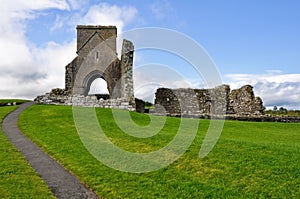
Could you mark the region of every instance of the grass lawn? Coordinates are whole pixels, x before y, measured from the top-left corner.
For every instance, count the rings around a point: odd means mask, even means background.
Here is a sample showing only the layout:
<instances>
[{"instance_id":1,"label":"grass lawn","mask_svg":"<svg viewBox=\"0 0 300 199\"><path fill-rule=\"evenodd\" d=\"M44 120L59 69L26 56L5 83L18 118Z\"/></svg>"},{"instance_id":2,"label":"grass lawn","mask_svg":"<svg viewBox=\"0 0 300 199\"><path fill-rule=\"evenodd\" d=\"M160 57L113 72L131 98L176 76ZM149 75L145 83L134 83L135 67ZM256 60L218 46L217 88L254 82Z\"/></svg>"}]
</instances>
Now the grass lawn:
<instances>
[{"instance_id":1,"label":"grass lawn","mask_svg":"<svg viewBox=\"0 0 300 199\"><path fill-rule=\"evenodd\" d=\"M209 155L202 159L198 157L200 147L209 124L209 120L201 120L196 138L185 154L168 167L149 173L135 174L118 171L110 168L97 161L84 147L76 131L73 119L71 107L61 106L34 105L21 114L19 125L24 133L78 177L99 195L105 198L300 198L300 123L263 123L226 121L222 134L217 144ZM159 134L145 139L131 137L122 132L115 123L110 109L97 109L97 115L102 128L113 143L126 150L136 152L147 152L161 148L173 139L180 122L179 118L168 118L166 124ZM132 113L133 120L141 126L149 124L149 116L136 113ZM185 119L189 122L193 122L193 119Z\"/></svg>"},{"instance_id":2,"label":"grass lawn","mask_svg":"<svg viewBox=\"0 0 300 199\"><path fill-rule=\"evenodd\" d=\"M9 103L17 102L16 103L17 105L21 104L30 100L16 99L0 99L0 106L5 106Z\"/></svg>"},{"instance_id":3,"label":"grass lawn","mask_svg":"<svg viewBox=\"0 0 300 199\"><path fill-rule=\"evenodd\" d=\"M32 168L21 154L9 141L0 128L0 180L0 198L55 198L49 190L47 186L44 182ZM17 107L8 106L10 107L0 107L0 118L1 124L4 117L10 112Z\"/></svg>"}]
</instances>

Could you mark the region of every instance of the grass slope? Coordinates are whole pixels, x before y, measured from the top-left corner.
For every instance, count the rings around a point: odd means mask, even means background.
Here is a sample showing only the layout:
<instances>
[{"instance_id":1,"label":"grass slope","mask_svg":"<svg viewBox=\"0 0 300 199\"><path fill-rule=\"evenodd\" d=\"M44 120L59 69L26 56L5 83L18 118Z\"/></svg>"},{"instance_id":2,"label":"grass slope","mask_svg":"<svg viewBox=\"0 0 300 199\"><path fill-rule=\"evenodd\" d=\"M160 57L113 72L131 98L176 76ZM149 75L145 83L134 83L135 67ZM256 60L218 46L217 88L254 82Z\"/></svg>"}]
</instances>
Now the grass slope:
<instances>
[{"instance_id":1,"label":"grass slope","mask_svg":"<svg viewBox=\"0 0 300 199\"><path fill-rule=\"evenodd\" d=\"M0 99L0 106L5 106L9 103L14 103L14 102L18 105L24 103L24 102L28 102L30 100L16 99Z\"/></svg>"},{"instance_id":2,"label":"grass slope","mask_svg":"<svg viewBox=\"0 0 300 199\"><path fill-rule=\"evenodd\" d=\"M0 198L55 198L49 190L47 186L38 175L30 166L28 163L20 153L9 141L0 128L0 176ZM4 117L10 112L17 107L0 107L0 118L1 124Z\"/></svg>"},{"instance_id":3,"label":"grass slope","mask_svg":"<svg viewBox=\"0 0 300 199\"><path fill-rule=\"evenodd\" d=\"M24 133L78 177L101 196L105 198L239 198L300 198L300 180L300 123L261 123L230 121L226 121L221 137L217 144L211 153L203 159L198 158L199 150L209 124L209 120L201 120L196 138L193 143L184 155L168 167L154 172L139 174L120 172L103 165L90 155L81 142L74 125L71 107L57 106L36 105L31 107L21 114L19 124ZM160 133L150 138L144 139L135 138L128 136L119 129L115 123L110 109L97 109L97 113L101 126L111 141L120 147L130 151L139 152L146 152L160 148L170 141L176 133L180 120L176 118L168 118L165 126ZM140 125L147 125L149 121L149 116L136 113L132 113L133 120ZM187 122L192 122L192 119L187 119Z\"/></svg>"}]
</instances>

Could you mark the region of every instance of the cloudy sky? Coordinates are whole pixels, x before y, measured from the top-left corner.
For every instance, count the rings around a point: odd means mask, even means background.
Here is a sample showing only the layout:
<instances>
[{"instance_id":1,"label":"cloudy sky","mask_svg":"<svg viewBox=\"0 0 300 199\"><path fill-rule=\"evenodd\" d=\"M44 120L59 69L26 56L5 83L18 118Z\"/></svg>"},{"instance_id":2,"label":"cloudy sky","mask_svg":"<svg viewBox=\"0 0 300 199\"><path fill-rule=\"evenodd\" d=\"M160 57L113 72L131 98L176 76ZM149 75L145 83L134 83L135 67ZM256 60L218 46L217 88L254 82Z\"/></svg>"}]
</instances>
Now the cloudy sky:
<instances>
[{"instance_id":1,"label":"cloudy sky","mask_svg":"<svg viewBox=\"0 0 300 199\"><path fill-rule=\"evenodd\" d=\"M166 0L148 1L131 0L119 1L81 0L1 0L0 9L1 14L0 23L0 98L25 98L30 99L49 91L53 88L64 87L64 68L76 55L76 25L116 25L119 34L135 28L154 27L166 28L184 34L203 47L215 64L224 83L229 84L233 89L249 83L254 86L255 94L261 96L266 107L281 106L291 109L300 109L300 2L296 0L288 0L284 1L270 0L261 1L257 0L249 1L244 0L236 1L231 0L223 1L219 0L207 1L171 1ZM142 99L153 99L153 89L163 85L174 88L183 87L205 87L202 79L198 77L186 62L169 53L157 51L136 51L134 76L136 95ZM152 96L148 95L151 90Z\"/></svg>"}]
</instances>

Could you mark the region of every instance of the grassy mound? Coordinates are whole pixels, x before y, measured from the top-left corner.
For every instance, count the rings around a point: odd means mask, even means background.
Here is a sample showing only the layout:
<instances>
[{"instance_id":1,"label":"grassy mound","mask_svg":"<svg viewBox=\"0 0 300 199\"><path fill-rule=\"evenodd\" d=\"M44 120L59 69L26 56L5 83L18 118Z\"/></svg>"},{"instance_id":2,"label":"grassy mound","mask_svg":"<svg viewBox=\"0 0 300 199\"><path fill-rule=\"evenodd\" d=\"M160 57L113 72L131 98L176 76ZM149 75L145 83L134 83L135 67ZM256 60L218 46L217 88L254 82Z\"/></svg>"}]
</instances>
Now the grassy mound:
<instances>
[{"instance_id":1,"label":"grassy mound","mask_svg":"<svg viewBox=\"0 0 300 199\"><path fill-rule=\"evenodd\" d=\"M300 182L300 127L300 123L263 123L226 121L221 137L211 153L202 160L198 156L200 147L209 125L209 120L201 120L196 138L185 154L172 164L167 167L154 172L138 174L134 174L118 171L110 168L97 161L86 149L79 138L74 124L71 107L58 106L34 105L21 114L19 122L20 127L25 134L78 177L99 195L105 198L202 198L206 197L221 198L263 198L267 197L280 198L299 198ZM180 118L168 118L164 127L157 135L145 139L129 136L122 131L115 122L110 109L96 109L96 113L102 128L106 134L114 144L126 150L136 152L147 152L159 149L171 141L175 135L180 122ZM149 124L149 116L131 112L132 119L141 126ZM191 123L193 119L184 119Z\"/></svg>"},{"instance_id":2,"label":"grassy mound","mask_svg":"<svg viewBox=\"0 0 300 199\"><path fill-rule=\"evenodd\" d=\"M22 155L9 141L0 128L0 176L0 198L55 198L50 191L45 183L31 167ZM0 107L0 118L1 124L3 119L9 112L13 111L16 107Z\"/></svg>"}]
</instances>

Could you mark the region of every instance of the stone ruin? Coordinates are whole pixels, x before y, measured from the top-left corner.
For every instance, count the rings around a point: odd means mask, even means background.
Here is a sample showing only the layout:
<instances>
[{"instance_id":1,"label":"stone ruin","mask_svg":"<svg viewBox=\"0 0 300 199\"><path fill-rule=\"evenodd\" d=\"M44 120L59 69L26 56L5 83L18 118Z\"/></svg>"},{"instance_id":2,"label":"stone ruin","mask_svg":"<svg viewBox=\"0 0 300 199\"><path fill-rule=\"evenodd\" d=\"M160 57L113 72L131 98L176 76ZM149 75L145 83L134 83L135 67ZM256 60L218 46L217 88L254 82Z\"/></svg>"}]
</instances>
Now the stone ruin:
<instances>
[{"instance_id":1,"label":"stone ruin","mask_svg":"<svg viewBox=\"0 0 300 199\"><path fill-rule=\"evenodd\" d=\"M65 89L52 89L52 91L36 98L35 101L39 103L50 104L56 104L82 106L125 109L132 111L145 112L145 102L134 97L133 82L133 61L134 47L131 41L123 40L121 59L117 57L116 44L117 30L115 26L80 26L77 26L77 57L66 66L65 75ZM246 85L239 89L230 91L229 86L224 85L211 89L175 89L161 88L156 91L155 108L154 113L159 114L166 114L172 116L183 116L224 115L261 115L263 112L262 100L254 95L252 86ZM107 83L107 87L109 95L105 94L89 95L89 91L92 83L96 78L103 78Z\"/></svg>"},{"instance_id":2,"label":"stone ruin","mask_svg":"<svg viewBox=\"0 0 300 199\"><path fill-rule=\"evenodd\" d=\"M65 75L65 89L54 89L50 92L36 98L35 101L47 104L59 104L81 106L85 106L111 108L117 108L131 110L135 110L136 105L134 96L133 85L132 71L134 47L132 43L124 38L122 48L121 60L117 57L116 44L117 30L115 26L77 26L77 57L70 63L66 66ZM109 92L109 95L88 95L92 82L98 78L103 78L107 83L107 88Z\"/></svg>"},{"instance_id":3,"label":"stone ruin","mask_svg":"<svg viewBox=\"0 0 300 199\"><path fill-rule=\"evenodd\" d=\"M248 85L244 86L239 89L233 90L230 93L230 87L227 85L222 85L212 89L193 89L189 88L183 89L178 89L160 88L156 90L155 97L155 112L159 114L164 114L172 116L181 116L208 117L212 115L225 115L248 116L259 116L263 114L263 109L264 109L262 101L260 97L255 97L252 86Z\"/></svg>"}]
</instances>

